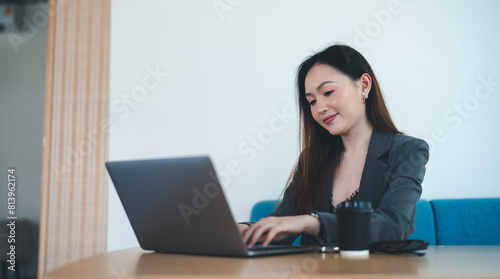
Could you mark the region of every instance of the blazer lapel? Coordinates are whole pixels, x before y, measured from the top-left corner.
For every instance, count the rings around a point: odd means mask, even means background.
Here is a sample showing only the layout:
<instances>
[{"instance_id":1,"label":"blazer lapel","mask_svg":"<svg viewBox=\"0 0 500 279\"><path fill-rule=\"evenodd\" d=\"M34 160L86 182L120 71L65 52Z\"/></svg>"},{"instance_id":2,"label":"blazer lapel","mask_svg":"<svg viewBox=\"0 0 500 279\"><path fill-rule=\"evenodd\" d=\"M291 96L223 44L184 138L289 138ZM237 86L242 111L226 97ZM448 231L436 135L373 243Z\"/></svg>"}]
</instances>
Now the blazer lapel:
<instances>
[{"instance_id":1,"label":"blazer lapel","mask_svg":"<svg viewBox=\"0 0 500 279\"><path fill-rule=\"evenodd\" d=\"M393 133L384 133L374 129L372 134L364 167L361 179L358 197L359 200L370 201L373 207L377 208L382 194L385 188L386 180L385 176L388 169L388 153L391 147Z\"/></svg>"}]
</instances>

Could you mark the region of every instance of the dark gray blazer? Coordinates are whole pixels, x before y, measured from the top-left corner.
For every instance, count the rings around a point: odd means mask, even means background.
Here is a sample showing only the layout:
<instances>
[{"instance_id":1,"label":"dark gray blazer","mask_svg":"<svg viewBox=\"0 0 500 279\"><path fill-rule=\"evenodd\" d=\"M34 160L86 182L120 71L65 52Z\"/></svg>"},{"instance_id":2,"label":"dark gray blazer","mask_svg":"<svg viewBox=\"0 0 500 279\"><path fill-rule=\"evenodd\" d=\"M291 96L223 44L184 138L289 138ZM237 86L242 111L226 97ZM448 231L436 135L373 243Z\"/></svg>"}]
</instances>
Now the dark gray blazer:
<instances>
[{"instance_id":1,"label":"dark gray blazer","mask_svg":"<svg viewBox=\"0 0 500 279\"><path fill-rule=\"evenodd\" d=\"M421 186L425 173L425 167L429 157L429 148L427 143L423 140L400 134L385 133L374 130L371 138L359 188L358 201L370 201L374 210L371 225L371 242L386 240L400 240L407 239L415 230L414 226L416 213L416 203L420 198L422 190ZM300 244L319 244L338 243L337 222L335 213L331 213L332 208L331 203L332 197L333 169L330 178L321 188L321 193L317 211L321 223L319 237L313 237L304 234ZM270 216L289 216L298 214L297 207L296 184L294 179L285 192L283 201ZM291 244L296 236L277 242L279 244Z\"/></svg>"}]
</instances>

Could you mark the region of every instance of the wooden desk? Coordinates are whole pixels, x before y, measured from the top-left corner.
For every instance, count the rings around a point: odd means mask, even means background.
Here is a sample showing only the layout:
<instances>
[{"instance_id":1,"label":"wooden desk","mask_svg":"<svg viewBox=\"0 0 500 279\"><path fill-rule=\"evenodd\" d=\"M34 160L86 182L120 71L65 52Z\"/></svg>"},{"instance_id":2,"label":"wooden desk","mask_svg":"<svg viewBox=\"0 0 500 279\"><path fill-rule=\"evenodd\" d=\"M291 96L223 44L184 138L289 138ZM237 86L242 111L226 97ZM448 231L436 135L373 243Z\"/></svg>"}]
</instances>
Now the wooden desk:
<instances>
[{"instance_id":1,"label":"wooden desk","mask_svg":"<svg viewBox=\"0 0 500 279\"><path fill-rule=\"evenodd\" d=\"M145 252L139 248L132 248L108 253L91 257L69 265L55 271L44 277L50 279L115 278L212 278L259 277L289 279L324 278L328 277L341 278L465 278L491 277L500 278L500 246L450 246L442 247L430 246L423 257L394 255L372 255L366 260L352 260L340 258L338 254L300 254L254 258L249 259L182 255Z\"/></svg>"}]
</instances>

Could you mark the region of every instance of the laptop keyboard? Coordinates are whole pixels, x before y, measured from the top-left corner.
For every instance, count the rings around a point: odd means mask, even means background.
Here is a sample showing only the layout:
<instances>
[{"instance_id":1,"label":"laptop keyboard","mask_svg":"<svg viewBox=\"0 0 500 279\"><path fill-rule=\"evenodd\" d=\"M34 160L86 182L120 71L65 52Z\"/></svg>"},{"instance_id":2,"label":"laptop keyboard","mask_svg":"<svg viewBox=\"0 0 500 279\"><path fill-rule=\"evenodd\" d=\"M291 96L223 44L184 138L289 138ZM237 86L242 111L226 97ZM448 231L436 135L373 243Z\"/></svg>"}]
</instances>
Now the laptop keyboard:
<instances>
[{"instance_id":1,"label":"laptop keyboard","mask_svg":"<svg viewBox=\"0 0 500 279\"><path fill-rule=\"evenodd\" d=\"M260 244L255 244L253 248L247 250L251 251L268 250L274 250L292 248L297 248L300 246L290 245L272 245L264 246Z\"/></svg>"}]
</instances>

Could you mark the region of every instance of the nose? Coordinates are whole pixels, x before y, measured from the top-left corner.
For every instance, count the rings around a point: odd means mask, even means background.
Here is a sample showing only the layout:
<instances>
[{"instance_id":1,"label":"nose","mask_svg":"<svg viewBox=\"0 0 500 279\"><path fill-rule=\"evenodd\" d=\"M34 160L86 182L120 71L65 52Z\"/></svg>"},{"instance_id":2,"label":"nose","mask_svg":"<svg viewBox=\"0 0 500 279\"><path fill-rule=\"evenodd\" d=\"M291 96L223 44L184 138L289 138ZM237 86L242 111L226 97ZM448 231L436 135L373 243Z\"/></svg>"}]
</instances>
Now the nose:
<instances>
[{"instance_id":1,"label":"nose","mask_svg":"<svg viewBox=\"0 0 500 279\"><path fill-rule=\"evenodd\" d=\"M316 106L318 113L323 114L328 110L328 107L325 102L320 102L319 98L317 101L316 99Z\"/></svg>"}]
</instances>

